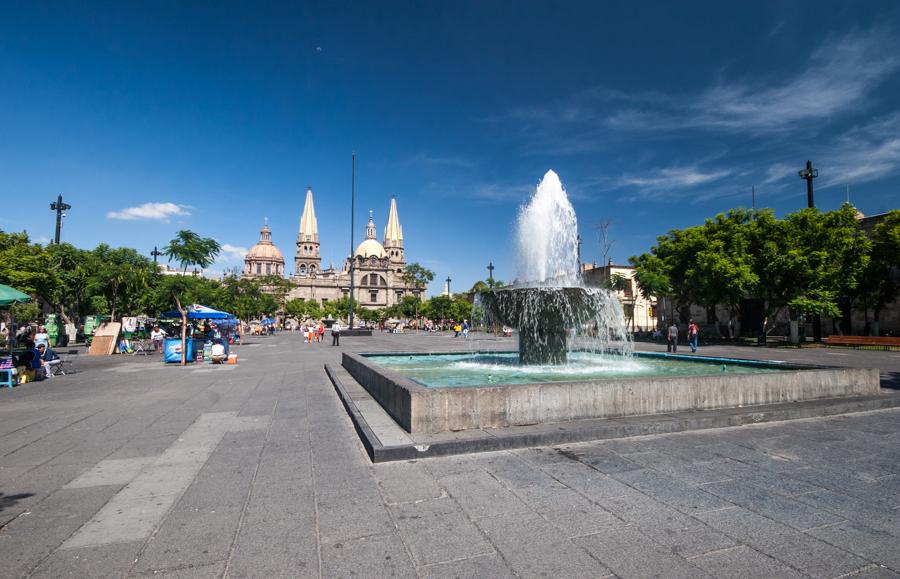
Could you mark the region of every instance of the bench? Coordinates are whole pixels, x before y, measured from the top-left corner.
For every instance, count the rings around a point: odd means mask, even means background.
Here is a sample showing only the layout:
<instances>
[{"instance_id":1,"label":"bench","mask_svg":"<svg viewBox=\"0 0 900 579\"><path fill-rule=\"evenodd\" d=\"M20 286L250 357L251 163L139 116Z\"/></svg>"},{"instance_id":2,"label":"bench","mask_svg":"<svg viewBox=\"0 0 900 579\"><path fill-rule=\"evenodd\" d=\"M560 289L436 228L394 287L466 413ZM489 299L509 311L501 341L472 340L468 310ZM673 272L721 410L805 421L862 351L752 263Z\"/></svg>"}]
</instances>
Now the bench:
<instances>
[{"instance_id":1,"label":"bench","mask_svg":"<svg viewBox=\"0 0 900 579\"><path fill-rule=\"evenodd\" d=\"M870 336L842 336L834 335L826 338L826 346L834 346L891 351L895 349L900 350L900 337Z\"/></svg>"}]
</instances>

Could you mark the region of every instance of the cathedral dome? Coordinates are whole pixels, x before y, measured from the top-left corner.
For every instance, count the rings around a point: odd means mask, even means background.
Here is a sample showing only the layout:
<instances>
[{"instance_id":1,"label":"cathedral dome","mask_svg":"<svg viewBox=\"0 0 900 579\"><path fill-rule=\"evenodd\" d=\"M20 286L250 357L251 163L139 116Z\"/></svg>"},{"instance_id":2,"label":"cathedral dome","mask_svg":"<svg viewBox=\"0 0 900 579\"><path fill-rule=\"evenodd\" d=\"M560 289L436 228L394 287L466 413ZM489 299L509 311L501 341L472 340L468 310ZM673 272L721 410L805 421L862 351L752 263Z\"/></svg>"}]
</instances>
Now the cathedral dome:
<instances>
[{"instance_id":1,"label":"cathedral dome","mask_svg":"<svg viewBox=\"0 0 900 579\"><path fill-rule=\"evenodd\" d=\"M366 239L358 246L355 252L354 256L361 256L367 258L373 256L380 258L385 257L385 250L381 243L374 239Z\"/></svg>"},{"instance_id":2,"label":"cathedral dome","mask_svg":"<svg viewBox=\"0 0 900 579\"><path fill-rule=\"evenodd\" d=\"M246 257L250 259L259 259L276 261L280 262L284 262L283 256L279 249L272 244L268 244L268 245L257 243L248 252Z\"/></svg>"},{"instance_id":3,"label":"cathedral dome","mask_svg":"<svg viewBox=\"0 0 900 579\"><path fill-rule=\"evenodd\" d=\"M249 251L244 260L261 260L278 262L283 264L284 260L283 256L279 249L275 246L271 240L271 230L266 224L261 232L260 239Z\"/></svg>"}]
</instances>

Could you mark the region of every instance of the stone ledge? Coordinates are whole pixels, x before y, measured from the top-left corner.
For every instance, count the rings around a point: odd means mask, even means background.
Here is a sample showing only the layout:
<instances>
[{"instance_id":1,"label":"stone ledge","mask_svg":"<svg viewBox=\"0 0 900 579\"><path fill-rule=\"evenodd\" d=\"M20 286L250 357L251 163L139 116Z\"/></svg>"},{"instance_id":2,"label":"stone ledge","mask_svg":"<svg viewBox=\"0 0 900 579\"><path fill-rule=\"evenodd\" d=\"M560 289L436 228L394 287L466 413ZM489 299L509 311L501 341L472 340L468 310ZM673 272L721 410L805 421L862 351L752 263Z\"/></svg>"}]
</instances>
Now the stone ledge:
<instances>
[{"instance_id":1,"label":"stone ledge","mask_svg":"<svg viewBox=\"0 0 900 579\"><path fill-rule=\"evenodd\" d=\"M386 446L381 443L332 369L326 363L325 370L349 415L370 459L376 463L571 443L729 427L888 409L900 407L900 393L822 399L800 402L646 415L579 420L560 423L477 430L460 433L449 432L435 435L413 435L414 442L408 445Z\"/></svg>"}]
</instances>

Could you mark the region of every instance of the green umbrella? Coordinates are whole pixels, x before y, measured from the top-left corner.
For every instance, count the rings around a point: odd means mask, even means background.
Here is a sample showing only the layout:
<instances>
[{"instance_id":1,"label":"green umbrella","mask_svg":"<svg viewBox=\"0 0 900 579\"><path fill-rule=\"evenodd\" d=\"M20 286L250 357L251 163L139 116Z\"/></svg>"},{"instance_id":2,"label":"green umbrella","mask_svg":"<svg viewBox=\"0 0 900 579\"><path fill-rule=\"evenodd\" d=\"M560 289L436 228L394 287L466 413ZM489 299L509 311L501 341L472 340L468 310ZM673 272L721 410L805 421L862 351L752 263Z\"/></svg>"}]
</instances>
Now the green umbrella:
<instances>
[{"instance_id":1,"label":"green umbrella","mask_svg":"<svg viewBox=\"0 0 900 579\"><path fill-rule=\"evenodd\" d=\"M6 285L0 284L0 306L9 306L15 304L32 302L32 298L26 294ZM10 357L12 356L12 350L15 339L14 330L14 320L11 315L7 344Z\"/></svg>"},{"instance_id":2,"label":"green umbrella","mask_svg":"<svg viewBox=\"0 0 900 579\"><path fill-rule=\"evenodd\" d=\"M27 303L32 301L32 298L26 294L6 285L0 284L0 306L8 306L14 304Z\"/></svg>"}]
</instances>

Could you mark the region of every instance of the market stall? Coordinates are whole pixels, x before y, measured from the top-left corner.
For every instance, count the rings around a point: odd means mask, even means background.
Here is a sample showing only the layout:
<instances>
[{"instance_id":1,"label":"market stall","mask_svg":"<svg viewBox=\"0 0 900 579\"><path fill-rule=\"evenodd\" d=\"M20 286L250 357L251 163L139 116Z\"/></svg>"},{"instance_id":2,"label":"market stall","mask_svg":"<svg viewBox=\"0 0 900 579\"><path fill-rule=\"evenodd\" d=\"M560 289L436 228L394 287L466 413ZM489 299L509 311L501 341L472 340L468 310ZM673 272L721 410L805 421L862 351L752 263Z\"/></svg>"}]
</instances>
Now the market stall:
<instances>
[{"instance_id":1,"label":"market stall","mask_svg":"<svg viewBox=\"0 0 900 579\"><path fill-rule=\"evenodd\" d=\"M227 359L229 352L229 338L238 327L238 320L231 314L198 304L193 304L187 307L187 320L190 325L187 339L185 341L185 359L189 362L204 362L221 356L220 349L214 346L222 346L222 350ZM182 345L180 337L165 338L164 345L164 361L168 363L181 363ZM160 318L173 318L181 320L181 313L176 310L162 313ZM194 324L204 322L201 326L195 328Z\"/></svg>"}]
</instances>

